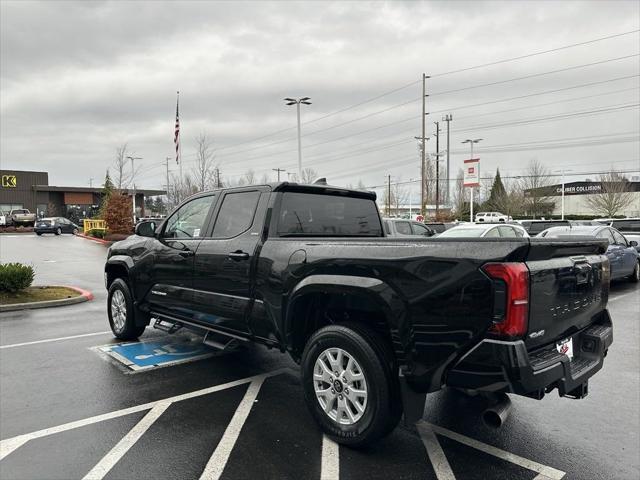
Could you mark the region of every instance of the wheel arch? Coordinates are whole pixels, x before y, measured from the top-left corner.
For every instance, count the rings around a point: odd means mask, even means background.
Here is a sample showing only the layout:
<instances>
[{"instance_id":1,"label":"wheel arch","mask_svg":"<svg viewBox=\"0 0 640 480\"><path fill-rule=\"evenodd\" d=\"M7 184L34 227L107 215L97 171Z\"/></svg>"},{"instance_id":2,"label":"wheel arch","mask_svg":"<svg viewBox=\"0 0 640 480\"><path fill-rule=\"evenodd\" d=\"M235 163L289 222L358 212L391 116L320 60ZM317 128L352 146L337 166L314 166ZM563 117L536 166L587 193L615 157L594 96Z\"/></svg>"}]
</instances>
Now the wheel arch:
<instances>
[{"instance_id":1,"label":"wheel arch","mask_svg":"<svg viewBox=\"0 0 640 480\"><path fill-rule=\"evenodd\" d=\"M294 360L299 360L307 341L314 332L327 325L348 322L357 322L367 325L380 334L390 344L398 363L403 363L405 355L398 334L407 313L404 303L392 288L382 280L370 277L335 275L312 275L299 282L292 290L286 305L284 324L287 347Z\"/></svg>"},{"instance_id":2,"label":"wheel arch","mask_svg":"<svg viewBox=\"0 0 640 480\"><path fill-rule=\"evenodd\" d=\"M105 265L105 285L107 290L116 278L122 278L128 281L129 275L129 270L133 265L133 260L129 257L122 255L114 255L108 259Z\"/></svg>"}]
</instances>

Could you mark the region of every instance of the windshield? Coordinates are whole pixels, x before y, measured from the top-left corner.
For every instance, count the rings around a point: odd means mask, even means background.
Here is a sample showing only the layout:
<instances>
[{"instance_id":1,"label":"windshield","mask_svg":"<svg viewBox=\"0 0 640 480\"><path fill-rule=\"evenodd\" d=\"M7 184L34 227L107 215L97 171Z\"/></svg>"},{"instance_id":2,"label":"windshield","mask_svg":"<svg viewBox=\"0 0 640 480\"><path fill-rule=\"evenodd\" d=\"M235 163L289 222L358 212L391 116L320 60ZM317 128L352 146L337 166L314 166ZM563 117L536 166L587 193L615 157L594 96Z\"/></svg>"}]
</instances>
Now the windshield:
<instances>
[{"instance_id":1,"label":"windshield","mask_svg":"<svg viewBox=\"0 0 640 480\"><path fill-rule=\"evenodd\" d=\"M473 237L481 237L487 228L479 227L477 228L453 228L446 231L439 235L439 238L452 237L450 238Z\"/></svg>"}]
</instances>

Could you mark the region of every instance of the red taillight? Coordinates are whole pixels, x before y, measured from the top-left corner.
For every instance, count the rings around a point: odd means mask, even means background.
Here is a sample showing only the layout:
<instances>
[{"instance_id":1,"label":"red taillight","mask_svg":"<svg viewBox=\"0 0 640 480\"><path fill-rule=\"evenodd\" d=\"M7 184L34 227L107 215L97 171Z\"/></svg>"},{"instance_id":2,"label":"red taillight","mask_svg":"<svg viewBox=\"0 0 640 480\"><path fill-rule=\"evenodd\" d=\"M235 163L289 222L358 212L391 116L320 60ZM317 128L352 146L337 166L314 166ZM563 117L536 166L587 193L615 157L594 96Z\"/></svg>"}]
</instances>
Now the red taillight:
<instances>
[{"instance_id":1,"label":"red taillight","mask_svg":"<svg viewBox=\"0 0 640 480\"><path fill-rule=\"evenodd\" d=\"M491 278L497 280L502 280L506 286L506 302L503 320L495 323L491 328L490 332L500 336L509 337L522 337L527 331L528 325L529 291L529 273L528 269L524 263L493 263L485 264L482 268L485 273Z\"/></svg>"}]
</instances>

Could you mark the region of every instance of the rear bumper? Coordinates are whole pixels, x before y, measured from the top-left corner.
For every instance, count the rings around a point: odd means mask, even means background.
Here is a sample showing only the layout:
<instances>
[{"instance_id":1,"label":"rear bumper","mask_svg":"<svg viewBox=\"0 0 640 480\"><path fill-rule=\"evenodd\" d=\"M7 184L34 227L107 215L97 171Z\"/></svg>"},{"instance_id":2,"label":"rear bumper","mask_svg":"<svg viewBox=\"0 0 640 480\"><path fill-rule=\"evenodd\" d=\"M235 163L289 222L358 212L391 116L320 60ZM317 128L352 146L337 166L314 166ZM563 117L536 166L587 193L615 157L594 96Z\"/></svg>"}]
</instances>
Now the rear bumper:
<instances>
[{"instance_id":1,"label":"rear bumper","mask_svg":"<svg viewBox=\"0 0 640 480\"><path fill-rule=\"evenodd\" d=\"M554 343L528 353L523 341L504 341L485 339L463 357L447 375L446 385L450 386L475 390L512 393L540 398L556 387L561 396L581 398L587 395L587 380L602 368L607 351L613 340L613 330L609 312L605 309L596 323L572 335L574 354L573 360L558 352Z\"/></svg>"}]
</instances>

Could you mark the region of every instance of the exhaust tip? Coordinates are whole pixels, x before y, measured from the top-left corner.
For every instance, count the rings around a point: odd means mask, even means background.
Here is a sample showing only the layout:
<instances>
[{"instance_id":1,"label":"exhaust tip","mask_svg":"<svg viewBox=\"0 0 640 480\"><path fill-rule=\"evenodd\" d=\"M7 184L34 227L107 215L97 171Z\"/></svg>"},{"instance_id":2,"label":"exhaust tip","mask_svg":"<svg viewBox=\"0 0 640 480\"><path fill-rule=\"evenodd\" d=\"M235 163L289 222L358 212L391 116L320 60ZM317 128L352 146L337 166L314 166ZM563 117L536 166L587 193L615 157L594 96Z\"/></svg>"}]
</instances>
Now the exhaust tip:
<instances>
[{"instance_id":1,"label":"exhaust tip","mask_svg":"<svg viewBox=\"0 0 640 480\"><path fill-rule=\"evenodd\" d=\"M496 398L492 404L488 408L484 410L481 416L483 423L488 427L496 429L501 427L507 419L511 409L511 402L509 398L505 393Z\"/></svg>"}]
</instances>

